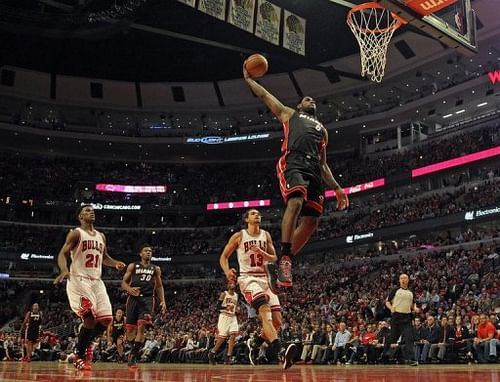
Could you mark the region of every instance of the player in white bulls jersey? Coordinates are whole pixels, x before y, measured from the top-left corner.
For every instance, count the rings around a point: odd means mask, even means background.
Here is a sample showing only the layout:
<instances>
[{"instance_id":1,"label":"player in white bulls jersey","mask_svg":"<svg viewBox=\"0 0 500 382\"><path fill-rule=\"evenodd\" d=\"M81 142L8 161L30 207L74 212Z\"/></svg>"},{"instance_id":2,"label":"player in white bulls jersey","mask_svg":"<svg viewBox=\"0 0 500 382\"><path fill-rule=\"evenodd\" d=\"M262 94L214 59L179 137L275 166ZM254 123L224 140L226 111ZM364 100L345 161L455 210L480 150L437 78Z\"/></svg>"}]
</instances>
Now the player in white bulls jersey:
<instances>
[{"instance_id":1,"label":"player in white bulls jersey","mask_svg":"<svg viewBox=\"0 0 500 382\"><path fill-rule=\"evenodd\" d=\"M71 308L83 321L78 337L77 354L72 362L77 369L91 370L92 347L91 343L95 337L100 336L107 328L113 317L111 304L104 284L101 278L102 264L122 270L126 267L123 262L112 259L107 253L105 236L94 228L95 216L93 208L88 205L83 205L78 210L78 218L81 225L68 233L66 240L58 255L58 265L60 269L60 273L54 281L56 285L67 279L66 289ZM68 271L67 256L71 256L71 265Z\"/></svg>"},{"instance_id":2,"label":"player in white bulls jersey","mask_svg":"<svg viewBox=\"0 0 500 382\"><path fill-rule=\"evenodd\" d=\"M228 281L228 289L220 294L218 302L219 317L217 331L218 331L217 340L214 346L209 352L208 357L211 364L216 364L215 356L221 345L228 339L228 346L226 364L232 363L232 358L235 340L235 338L239 331L239 327L236 315L239 311L238 302L238 295L235 291L236 285L234 281Z\"/></svg>"},{"instance_id":3,"label":"player in white bulls jersey","mask_svg":"<svg viewBox=\"0 0 500 382\"><path fill-rule=\"evenodd\" d=\"M276 252L270 234L266 231L260 228L261 220L261 213L255 209L251 209L245 212L244 218L247 228L232 235L225 247L220 257L220 265L229 281L236 281L237 271L229 266L229 259L233 252L237 252L240 275L237 279L240 289L246 301L255 309L262 324L263 334L257 339L261 345L264 340L269 342L268 354L271 361L277 361L281 346L278 336L278 331L281 327L282 321L280 302L270 283L270 269L277 260ZM293 344L288 346L285 352L285 361L283 365L284 370L291 367L296 353L296 348ZM255 364L251 351L250 357L251 363Z\"/></svg>"}]
</instances>

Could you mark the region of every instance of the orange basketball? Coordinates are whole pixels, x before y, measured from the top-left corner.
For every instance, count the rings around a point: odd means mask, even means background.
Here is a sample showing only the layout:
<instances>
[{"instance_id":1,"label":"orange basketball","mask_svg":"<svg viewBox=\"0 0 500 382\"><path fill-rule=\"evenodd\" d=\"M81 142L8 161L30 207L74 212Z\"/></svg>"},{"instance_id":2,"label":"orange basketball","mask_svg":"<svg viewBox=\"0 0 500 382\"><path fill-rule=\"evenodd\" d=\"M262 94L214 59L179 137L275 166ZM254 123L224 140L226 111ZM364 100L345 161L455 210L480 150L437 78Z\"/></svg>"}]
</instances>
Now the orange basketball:
<instances>
[{"instance_id":1,"label":"orange basketball","mask_svg":"<svg viewBox=\"0 0 500 382\"><path fill-rule=\"evenodd\" d=\"M253 54L246 59L245 64L245 68L249 74L253 78L258 78L262 76L267 72L268 68L268 64L267 59L263 56L259 54Z\"/></svg>"}]
</instances>

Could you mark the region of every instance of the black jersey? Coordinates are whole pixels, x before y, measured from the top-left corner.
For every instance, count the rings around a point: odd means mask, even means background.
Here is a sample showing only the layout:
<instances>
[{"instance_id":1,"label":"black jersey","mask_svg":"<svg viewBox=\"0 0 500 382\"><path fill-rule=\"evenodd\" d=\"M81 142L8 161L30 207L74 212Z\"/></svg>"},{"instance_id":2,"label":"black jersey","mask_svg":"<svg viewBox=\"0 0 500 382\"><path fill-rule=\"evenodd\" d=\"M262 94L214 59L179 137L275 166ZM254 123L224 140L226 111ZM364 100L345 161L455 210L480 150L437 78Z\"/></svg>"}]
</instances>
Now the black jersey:
<instances>
[{"instance_id":1,"label":"black jersey","mask_svg":"<svg viewBox=\"0 0 500 382\"><path fill-rule=\"evenodd\" d=\"M148 297L153 296L155 283L154 274L156 266L152 264L145 266L140 263L134 263L134 272L133 270L130 286L133 287L140 287L140 293L139 297Z\"/></svg>"},{"instance_id":2,"label":"black jersey","mask_svg":"<svg viewBox=\"0 0 500 382\"><path fill-rule=\"evenodd\" d=\"M27 323L26 330L26 335L25 333L26 338L30 340L34 340L38 338L40 334L40 328L42 321L42 317L40 312L35 312L31 311L27 314L29 314L29 319Z\"/></svg>"},{"instance_id":3,"label":"black jersey","mask_svg":"<svg viewBox=\"0 0 500 382\"><path fill-rule=\"evenodd\" d=\"M326 130L321 122L311 115L301 112L295 112L289 120L283 124L285 137L281 149L282 155L286 155L289 153L299 153L311 159L320 161L320 155L326 144Z\"/></svg>"},{"instance_id":4,"label":"black jersey","mask_svg":"<svg viewBox=\"0 0 500 382\"><path fill-rule=\"evenodd\" d=\"M123 317L123 315L120 321L116 320L116 318L113 318L112 327L112 336L113 338L117 337L116 338L125 334L125 321Z\"/></svg>"}]
</instances>

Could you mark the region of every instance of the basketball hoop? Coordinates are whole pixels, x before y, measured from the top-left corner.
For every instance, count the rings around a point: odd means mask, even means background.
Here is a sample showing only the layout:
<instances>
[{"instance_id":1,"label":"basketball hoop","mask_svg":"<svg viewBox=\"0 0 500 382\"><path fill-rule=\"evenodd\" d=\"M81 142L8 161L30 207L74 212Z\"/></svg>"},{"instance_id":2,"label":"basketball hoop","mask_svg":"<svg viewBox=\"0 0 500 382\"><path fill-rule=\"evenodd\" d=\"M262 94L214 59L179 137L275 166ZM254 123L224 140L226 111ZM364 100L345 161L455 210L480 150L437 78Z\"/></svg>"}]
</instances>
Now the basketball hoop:
<instances>
[{"instance_id":1,"label":"basketball hoop","mask_svg":"<svg viewBox=\"0 0 500 382\"><path fill-rule=\"evenodd\" d=\"M377 82L381 82L385 71L387 48L393 34L401 25L406 24L405 20L385 8L376 2L369 2L355 6L348 12L347 19L347 23L355 36L360 47L361 65L361 75L366 76L372 81Z\"/></svg>"}]
</instances>

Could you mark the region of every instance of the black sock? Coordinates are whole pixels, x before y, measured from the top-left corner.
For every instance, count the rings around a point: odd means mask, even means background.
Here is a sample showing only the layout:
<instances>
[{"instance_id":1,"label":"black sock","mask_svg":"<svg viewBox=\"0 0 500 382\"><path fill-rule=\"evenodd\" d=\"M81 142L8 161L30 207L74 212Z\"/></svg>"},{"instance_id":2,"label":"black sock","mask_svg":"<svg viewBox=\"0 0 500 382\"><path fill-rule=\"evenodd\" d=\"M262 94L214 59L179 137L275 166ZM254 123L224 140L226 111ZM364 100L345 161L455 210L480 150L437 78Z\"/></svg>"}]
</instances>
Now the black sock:
<instances>
[{"instance_id":1,"label":"black sock","mask_svg":"<svg viewBox=\"0 0 500 382\"><path fill-rule=\"evenodd\" d=\"M137 355L140 350L143 346L143 342L134 341L132 347L132 351L131 351L133 355Z\"/></svg>"},{"instance_id":2,"label":"black sock","mask_svg":"<svg viewBox=\"0 0 500 382\"><path fill-rule=\"evenodd\" d=\"M79 333L78 338L77 349L77 353L80 358L84 358L86 354L86 350L88 346L95 336L95 332L94 329L90 329L83 326L82 326Z\"/></svg>"},{"instance_id":3,"label":"black sock","mask_svg":"<svg viewBox=\"0 0 500 382\"><path fill-rule=\"evenodd\" d=\"M292 255L291 250L291 243L289 242L282 242L281 245L281 256L288 256L290 257Z\"/></svg>"},{"instance_id":4,"label":"black sock","mask_svg":"<svg viewBox=\"0 0 500 382\"><path fill-rule=\"evenodd\" d=\"M94 330L95 334L95 337L99 337L100 336L106 331L107 327L103 326L101 323L97 323Z\"/></svg>"},{"instance_id":5,"label":"black sock","mask_svg":"<svg viewBox=\"0 0 500 382\"><path fill-rule=\"evenodd\" d=\"M281 344L279 339L276 339L269 345L268 350L268 357L269 361L276 361L278 358L279 353L281 349Z\"/></svg>"}]
</instances>

